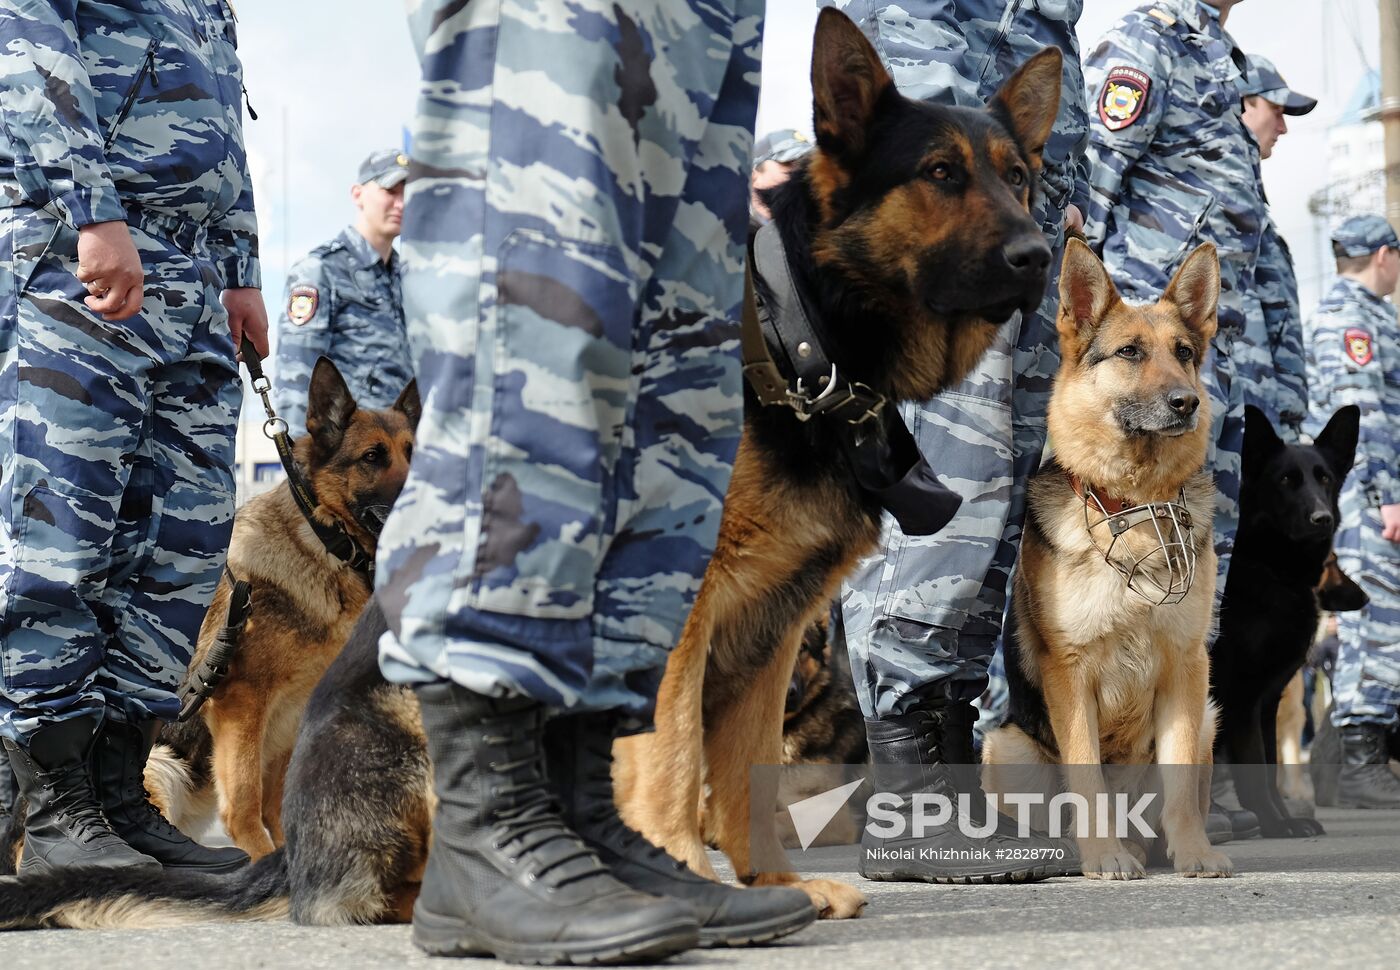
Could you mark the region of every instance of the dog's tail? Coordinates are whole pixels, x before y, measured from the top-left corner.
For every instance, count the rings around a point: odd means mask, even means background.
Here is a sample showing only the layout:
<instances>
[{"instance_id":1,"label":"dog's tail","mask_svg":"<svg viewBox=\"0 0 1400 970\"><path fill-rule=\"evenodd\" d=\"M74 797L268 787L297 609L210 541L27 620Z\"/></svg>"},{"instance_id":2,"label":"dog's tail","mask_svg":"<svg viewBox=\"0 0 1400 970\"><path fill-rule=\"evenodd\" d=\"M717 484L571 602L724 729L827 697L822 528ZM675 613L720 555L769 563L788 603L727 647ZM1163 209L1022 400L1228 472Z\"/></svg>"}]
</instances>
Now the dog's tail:
<instances>
[{"instance_id":1,"label":"dog's tail","mask_svg":"<svg viewBox=\"0 0 1400 970\"><path fill-rule=\"evenodd\" d=\"M204 922L268 921L288 915L289 878L284 850L279 849L250 866L229 875L160 873L154 874L75 868L38 875L25 875L0 881L0 930L52 928L95 929L126 928L153 929Z\"/></svg>"}]
</instances>

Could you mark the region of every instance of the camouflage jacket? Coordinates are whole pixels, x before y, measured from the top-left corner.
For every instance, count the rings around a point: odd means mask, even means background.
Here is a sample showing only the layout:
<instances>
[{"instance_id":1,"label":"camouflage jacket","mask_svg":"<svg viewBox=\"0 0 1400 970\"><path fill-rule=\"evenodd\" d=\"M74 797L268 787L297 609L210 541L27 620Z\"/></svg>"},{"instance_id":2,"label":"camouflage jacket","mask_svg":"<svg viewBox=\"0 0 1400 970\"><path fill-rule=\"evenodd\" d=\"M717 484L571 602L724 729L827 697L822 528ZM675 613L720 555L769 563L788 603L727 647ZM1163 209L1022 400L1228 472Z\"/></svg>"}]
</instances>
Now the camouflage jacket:
<instances>
[{"instance_id":1,"label":"camouflage jacket","mask_svg":"<svg viewBox=\"0 0 1400 970\"><path fill-rule=\"evenodd\" d=\"M890 5L871 0L825 0L819 5L837 5L862 27L888 67L900 93L912 98L946 101L969 107L980 107L1020 65L1046 46L1058 46L1064 54L1061 107L1051 139L1045 150L1041 186L1050 209L1061 212L1071 202L1083 209L1087 203L1087 172L1083 155L1088 135L1088 118L1083 95L1084 83L1075 28L1083 8L1083 0L904 0Z\"/></svg>"},{"instance_id":2,"label":"camouflage jacket","mask_svg":"<svg viewBox=\"0 0 1400 970\"><path fill-rule=\"evenodd\" d=\"M1265 216L1259 176L1258 147L1242 120L1241 82L1244 56L1213 14L1195 0L1160 0L1127 13L1085 58L1085 75L1092 101L1089 150L1091 196L1086 214L1086 235L1126 297L1143 302L1158 297L1185 256L1203 241L1214 242L1221 258L1222 293L1219 317L1222 333L1240 334L1244 326L1244 294L1250 289Z\"/></svg>"},{"instance_id":3,"label":"camouflage jacket","mask_svg":"<svg viewBox=\"0 0 1400 970\"><path fill-rule=\"evenodd\" d=\"M1244 300L1246 312L1245 340L1235 346L1233 353L1238 379L1242 380L1245 403L1254 405L1266 413L1274 423L1288 429L1299 429L1307 413L1307 380L1303 349L1303 332L1296 276L1290 251L1270 218L1264 225L1254 276L1254 287Z\"/></svg>"},{"instance_id":4,"label":"camouflage jacket","mask_svg":"<svg viewBox=\"0 0 1400 970\"><path fill-rule=\"evenodd\" d=\"M1361 422L1356 462L1345 488L1358 489L1367 494L1372 504L1400 504L1400 384L1400 326L1395 307L1353 279L1339 277L1306 325L1307 370L1311 395L1307 432L1317 434L1336 409L1351 403L1360 406Z\"/></svg>"},{"instance_id":5,"label":"camouflage jacket","mask_svg":"<svg viewBox=\"0 0 1400 970\"><path fill-rule=\"evenodd\" d=\"M72 227L127 218L128 211L139 209L187 220L202 228L226 287L260 286L256 225L242 134L242 79L231 7L223 0L0 0L0 26L4 55L0 60L0 205L26 204L47 207Z\"/></svg>"},{"instance_id":6,"label":"camouflage jacket","mask_svg":"<svg viewBox=\"0 0 1400 970\"><path fill-rule=\"evenodd\" d=\"M317 358L325 354L335 363L359 405L372 408L389 407L414 375L406 341L398 256L392 253L387 264L353 225L297 262L289 273L284 304L278 325L274 377L276 408L295 435L303 434L310 377Z\"/></svg>"}]
</instances>

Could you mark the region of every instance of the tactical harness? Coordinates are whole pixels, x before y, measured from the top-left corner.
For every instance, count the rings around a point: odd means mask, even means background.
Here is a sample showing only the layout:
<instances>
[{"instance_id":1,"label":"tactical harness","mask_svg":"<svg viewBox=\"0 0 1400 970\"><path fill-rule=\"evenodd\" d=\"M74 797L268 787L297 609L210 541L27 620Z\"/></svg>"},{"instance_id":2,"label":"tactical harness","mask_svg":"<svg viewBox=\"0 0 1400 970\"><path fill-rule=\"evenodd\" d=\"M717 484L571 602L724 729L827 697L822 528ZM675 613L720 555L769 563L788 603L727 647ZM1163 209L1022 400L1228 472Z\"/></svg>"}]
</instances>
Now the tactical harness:
<instances>
[{"instance_id":1,"label":"tactical harness","mask_svg":"<svg viewBox=\"0 0 1400 970\"><path fill-rule=\"evenodd\" d=\"M287 423L276 414L270 400L271 385L262 368L262 360L250 340L244 337L241 347L243 361L248 370L253 390L260 396L267 416L262 431L275 445L295 502L310 528L328 552L364 576L373 585L374 558L338 523L327 526L313 514L319 503L312 488L294 459ZM251 584L246 580L238 580L225 565L225 575L232 586L226 619L206 654L190 671L177 693L181 701L180 722L194 715L227 675L252 608Z\"/></svg>"},{"instance_id":2,"label":"tactical harness","mask_svg":"<svg viewBox=\"0 0 1400 970\"><path fill-rule=\"evenodd\" d=\"M769 223L757 231L749 245L741 330L743 374L761 405L788 407L800 423L819 418L832 428L862 490L877 499L896 519L906 536L933 535L951 520L962 500L936 478L896 409L884 396L842 374L826 353L813 321L818 315L799 290L775 224ZM785 366L776 363L769 347L776 348Z\"/></svg>"}]
</instances>

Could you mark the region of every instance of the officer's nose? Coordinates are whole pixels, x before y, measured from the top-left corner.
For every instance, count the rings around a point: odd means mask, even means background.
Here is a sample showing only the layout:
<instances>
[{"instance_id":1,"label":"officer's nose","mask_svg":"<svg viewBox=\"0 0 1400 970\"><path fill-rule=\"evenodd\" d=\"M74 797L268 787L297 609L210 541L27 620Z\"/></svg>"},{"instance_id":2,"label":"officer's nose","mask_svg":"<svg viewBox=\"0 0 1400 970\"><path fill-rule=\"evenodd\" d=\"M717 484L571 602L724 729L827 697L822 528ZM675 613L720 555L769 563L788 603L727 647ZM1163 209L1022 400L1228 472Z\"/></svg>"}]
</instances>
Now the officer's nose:
<instances>
[{"instance_id":1,"label":"officer's nose","mask_svg":"<svg viewBox=\"0 0 1400 970\"><path fill-rule=\"evenodd\" d=\"M1315 526L1328 528L1330 529L1334 523L1334 517L1330 510L1318 509L1313 512L1310 517L1310 523Z\"/></svg>"},{"instance_id":2,"label":"officer's nose","mask_svg":"<svg viewBox=\"0 0 1400 970\"><path fill-rule=\"evenodd\" d=\"M1015 239L1003 247L1002 254L1009 268L1019 276L1026 277L1043 274L1048 268L1051 258L1051 249L1040 235L1029 235Z\"/></svg>"},{"instance_id":3,"label":"officer's nose","mask_svg":"<svg viewBox=\"0 0 1400 970\"><path fill-rule=\"evenodd\" d=\"M1199 406L1199 396L1187 388L1179 388L1170 392L1167 399L1170 408L1175 412L1183 416L1189 416L1195 413Z\"/></svg>"}]
</instances>

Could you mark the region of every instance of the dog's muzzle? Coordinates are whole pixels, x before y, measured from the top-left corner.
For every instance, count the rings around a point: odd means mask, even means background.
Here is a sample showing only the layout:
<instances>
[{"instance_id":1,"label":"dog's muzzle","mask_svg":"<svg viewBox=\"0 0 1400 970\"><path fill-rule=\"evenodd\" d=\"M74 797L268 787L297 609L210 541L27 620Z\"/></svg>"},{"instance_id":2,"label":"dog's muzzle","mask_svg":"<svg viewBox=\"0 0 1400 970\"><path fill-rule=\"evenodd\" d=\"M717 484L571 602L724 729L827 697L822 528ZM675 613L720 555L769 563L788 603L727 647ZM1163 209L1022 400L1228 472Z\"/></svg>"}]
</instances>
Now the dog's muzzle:
<instances>
[{"instance_id":1,"label":"dog's muzzle","mask_svg":"<svg viewBox=\"0 0 1400 970\"><path fill-rule=\"evenodd\" d=\"M1193 518L1185 503L1184 489L1175 502L1149 503L1109 512L1093 489L1084 489L1085 521L1091 540L1110 566L1123 576L1129 589L1156 605L1169 605L1181 602L1190 591L1196 574L1197 554L1194 539ZM1153 536L1157 544L1136 558L1119 548L1119 540L1133 530ZM1111 537L1106 549L1102 545L1093 530L1105 524Z\"/></svg>"},{"instance_id":2,"label":"dog's muzzle","mask_svg":"<svg viewBox=\"0 0 1400 970\"><path fill-rule=\"evenodd\" d=\"M357 521L371 534L379 537L392 506L383 504L360 507L355 513Z\"/></svg>"}]
</instances>

